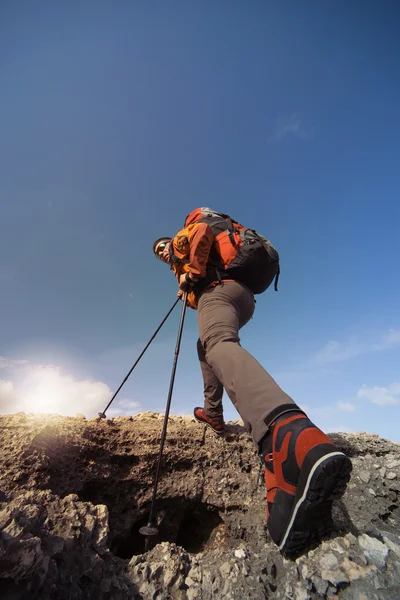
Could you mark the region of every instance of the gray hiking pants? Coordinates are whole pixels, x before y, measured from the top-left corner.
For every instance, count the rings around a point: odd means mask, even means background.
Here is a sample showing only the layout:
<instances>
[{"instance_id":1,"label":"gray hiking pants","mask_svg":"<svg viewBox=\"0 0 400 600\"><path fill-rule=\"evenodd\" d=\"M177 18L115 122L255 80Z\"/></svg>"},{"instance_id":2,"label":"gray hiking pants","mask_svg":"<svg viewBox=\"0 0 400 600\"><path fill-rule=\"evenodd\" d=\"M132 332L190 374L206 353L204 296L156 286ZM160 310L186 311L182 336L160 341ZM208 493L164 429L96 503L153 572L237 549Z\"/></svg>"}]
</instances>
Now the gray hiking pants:
<instances>
[{"instance_id":1,"label":"gray hiking pants","mask_svg":"<svg viewBox=\"0 0 400 600\"><path fill-rule=\"evenodd\" d=\"M255 306L254 297L247 287L237 282L225 282L223 286L219 285L205 290L199 299L198 308L198 326L199 330L198 353L204 382L205 412L210 416L223 415L222 398L224 388L251 434L256 445L267 431L268 416L272 411L282 405L294 404L293 400L284 392L254 357L241 347L238 332L253 316Z\"/></svg>"}]
</instances>

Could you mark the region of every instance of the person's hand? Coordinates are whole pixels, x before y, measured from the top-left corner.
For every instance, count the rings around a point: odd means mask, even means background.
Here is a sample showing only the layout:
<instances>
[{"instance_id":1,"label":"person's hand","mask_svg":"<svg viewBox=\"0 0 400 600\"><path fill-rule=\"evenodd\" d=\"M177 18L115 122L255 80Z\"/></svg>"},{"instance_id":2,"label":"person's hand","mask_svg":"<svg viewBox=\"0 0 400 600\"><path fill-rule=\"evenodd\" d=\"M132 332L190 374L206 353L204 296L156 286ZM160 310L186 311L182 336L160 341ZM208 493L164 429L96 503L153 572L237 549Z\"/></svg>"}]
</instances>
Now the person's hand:
<instances>
[{"instance_id":1,"label":"person's hand","mask_svg":"<svg viewBox=\"0 0 400 600\"><path fill-rule=\"evenodd\" d=\"M186 273L185 273L179 277L179 285L180 291L184 292L188 292L190 289L190 283L187 279L186 277Z\"/></svg>"},{"instance_id":2,"label":"person's hand","mask_svg":"<svg viewBox=\"0 0 400 600\"><path fill-rule=\"evenodd\" d=\"M190 273L185 273L180 276L179 281L179 287L181 291L185 292L189 292L191 289L196 280L192 279L189 274Z\"/></svg>"},{"instance_id":3,"label":"person's hand","mask_svg":"<svg viewBox=\"0 0 400 600\"><path fill-rule=\"evenodd\" d=\"M185 292L181 290L179 290L177 294L177 296L182 302L184 298L184 296L186 292Z\"/></svg>"}]
</instances>

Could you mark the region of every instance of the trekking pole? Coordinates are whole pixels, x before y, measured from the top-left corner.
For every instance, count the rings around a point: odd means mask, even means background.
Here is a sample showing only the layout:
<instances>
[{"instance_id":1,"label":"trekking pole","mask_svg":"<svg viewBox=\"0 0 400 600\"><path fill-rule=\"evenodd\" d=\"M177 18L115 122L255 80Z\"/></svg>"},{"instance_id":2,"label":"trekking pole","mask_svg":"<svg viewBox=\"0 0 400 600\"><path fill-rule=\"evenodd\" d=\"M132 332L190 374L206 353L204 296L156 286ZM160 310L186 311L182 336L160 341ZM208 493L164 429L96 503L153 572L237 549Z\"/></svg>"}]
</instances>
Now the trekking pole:
<instances>
[{"instance_id":1,"label":"trekking pole","mask_svg":"<svg viewBox=\"0 0 400 600\"><path fill-rule=\"evenodd\" d=\"M146 346L145 347L128 373L123 381L107 405L103 412L99 412L97 422L99 422L102 418L106 418L105 414L108 409L129 377L136 366L153 340L179 301L179 298L177 298L173 305L156 330Z\"/></svg>"},{"instance_id":2,"label":"trekking pole","mask_svg":"<svg viewBox=\"0 0 400 600\"><path fill-rule=\"evenodd\" d=\"M187 302L187 292L184 293L183 300L183 304L180 321L173 365L167 402L161 439L155 480L149 517L147 526L144 526L139 529L140 534L146 537L145 546L146 552L148 548L148 538L157 536L159 532L157 527L154 526L153 521L153 514L157 492L159 478L160 474L161 462L166 435L169 414L173 389L177 364L185 315Z\"/></svg>"}]
</instances>

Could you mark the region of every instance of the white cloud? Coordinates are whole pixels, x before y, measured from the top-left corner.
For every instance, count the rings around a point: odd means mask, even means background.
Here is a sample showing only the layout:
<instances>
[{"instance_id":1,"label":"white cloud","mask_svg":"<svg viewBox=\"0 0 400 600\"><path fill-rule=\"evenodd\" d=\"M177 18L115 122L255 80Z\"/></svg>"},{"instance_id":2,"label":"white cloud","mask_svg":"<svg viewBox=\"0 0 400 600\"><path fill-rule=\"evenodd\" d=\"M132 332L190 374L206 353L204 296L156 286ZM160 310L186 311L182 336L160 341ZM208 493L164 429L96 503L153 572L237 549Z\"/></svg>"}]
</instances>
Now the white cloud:
<instances>
[{"instance_id":1,"label":"white cloud","mask_svg":"<svg viewBox=\"0 0 400 600\"><path fill-rule=\"evenodd\" d=\"M14 387L12 381L0 379L0 407L4 407L7 411L12 409L12 407L15 401L15 392Z\"/></svg>"},{"instance_id":2,"label":"white cloud","mask_svg":"<svg viewBox=\"0 0 400 600\"><path fill-rule=\"evenodd\" d=\"M356 410L356 406L355 405L348 402L338 402L337 406L340 411L347 412L353 412Z\"/></svg>"},{"instance_id":3,"label":"white cloud","mask_svg":"<svg viewBox=\"0 0 400 600\"><path fill-rule=\"evenodd\" d=\"M2 357L0 365L10 373L8 380L0 379L0 413L15 413L21 411L28 413L53 413L68 416L73 416L80 412L89 418L95 416L104 409L112 396L112 391L106 383L89 379L78 379L69 374L64 374L59 366L53 365L37 365L24 361L14 361ZM126 399L121 401L113 407L114 414L131 414L138 411L139 403ZM112 416L111 410L107 415Z\"/></svg>"},{"instance_id":4,"label":"white cloud","mask_svg":"<svg viewBox=\"0 0 400 600\"><path fill-rule=\"evenodd\" d=\"M6 397L4 398L11 397L11 396L13 392L13 385L11 381L1 379L0 382L0 397Z\"/></svg>"},{"instance_id":5,"label":"white cloud","mask_svg":"<svg viewBox=\"0 0 400 600\"><path fill-rule=\"evenodd\" d=\"M6 357L2 356L0 356L0 369L13 369L21 367L24 367L30 364L29 361L25 360L18 360L10 359Z\"/></svg>"},{"instance_id":6,"label":"white cloud","mask_svg":"<svg viewBox=\"0 0 400 600\"><path fill-rule=\"evenodd\" d=\"M139 402L127 399L123 399L118 402L116 398L115 405L113 403L106 414L109 417L113 417L127 415L132 415L139 412L140 406Z\"/></svg>"},{"instance_id":7,"label":"white cloud","mask_svg":"<svg viewBox=\"0 0 400 600\"><path fill-rule=\"evenodd\" d=\"M340 433L338 432L347 433L354 433L354 430L350 428L345 425L339 425L335 427L329 427L325 429L325 432L328 433Z\"/></svg>"},{"instance_id":8,"label":"white cloud","mask_svg":"<svg viewBox=\"0 0 400 600\"><path fill-rule=\"evenodd\" d=\"M394 406L400 404L400 382L395 382L386 387L370 387L364 384L358 391L357 396L360 398L365 398L371 401L372 403L383 406Z\"/></svg>"},{"instance_id":9,"label":"white cloud","mask_svg":"<svg viewBox=\"0 0 400 600\"><path fill-rule=\"evenodd\" d=\"M313 357L313 363L322 364L344 361L364 354L381 351L393 348L400 345L400 330L395 330L391 329L381 336L379 340L375 341L369 340L361 340L354 336L344 341L340 342L332 339L324 348Z\"/></svg>"},{"instance_id":10,"label":"white cloud","mask_svg":"<svg viewBox=\"0 0 400 600\"><path fill-rule=\"evenodd\" d=\"M281 141L288 136L292 136L297 137L303 139L310 137L310 133L306 130L300 117L296 114L293 114L288 117L278 119L275 126L275 130L271 140L276 141Z\"/></svg>"}]
</instances>

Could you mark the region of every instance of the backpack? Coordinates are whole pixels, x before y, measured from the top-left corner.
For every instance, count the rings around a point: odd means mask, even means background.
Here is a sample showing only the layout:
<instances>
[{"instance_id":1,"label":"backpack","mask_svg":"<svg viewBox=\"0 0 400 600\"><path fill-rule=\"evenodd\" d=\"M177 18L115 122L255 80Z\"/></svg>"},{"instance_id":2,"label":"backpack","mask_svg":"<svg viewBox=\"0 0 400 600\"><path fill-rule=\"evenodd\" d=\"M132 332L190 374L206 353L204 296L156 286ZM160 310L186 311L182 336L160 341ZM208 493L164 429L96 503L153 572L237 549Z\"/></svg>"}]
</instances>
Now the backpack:
<instances>
[{"instance_id":1,"label":"backpack","mask_svg":"<svg viewBox=\"0 0 400 600\"><path fill-rule=\"evenodd\" d=\"M194 223L206 223L211 229L215 239L211 249L207 266L207 270L215 271L216 277L220 282L224 279L234 279L244 284L255 294L262 294L271 284L275 279L274 290L278 290L277 286L280 272L279 254L269 240L252 229L246 228L225 214L217 212L209 208L204 207L195 210L185 219L185 226Z\"/></svg>"}]
</instances>

